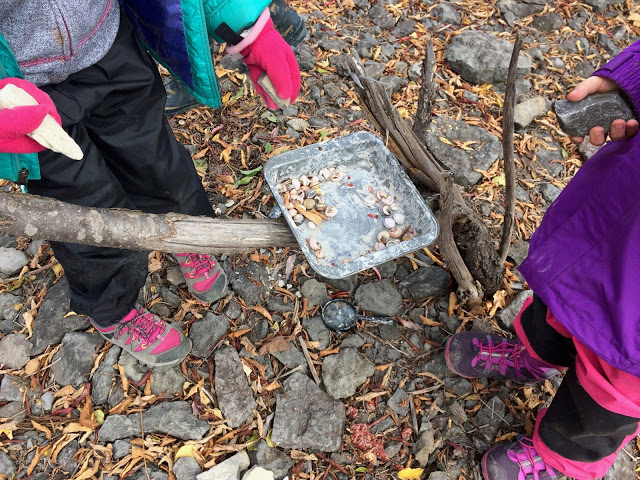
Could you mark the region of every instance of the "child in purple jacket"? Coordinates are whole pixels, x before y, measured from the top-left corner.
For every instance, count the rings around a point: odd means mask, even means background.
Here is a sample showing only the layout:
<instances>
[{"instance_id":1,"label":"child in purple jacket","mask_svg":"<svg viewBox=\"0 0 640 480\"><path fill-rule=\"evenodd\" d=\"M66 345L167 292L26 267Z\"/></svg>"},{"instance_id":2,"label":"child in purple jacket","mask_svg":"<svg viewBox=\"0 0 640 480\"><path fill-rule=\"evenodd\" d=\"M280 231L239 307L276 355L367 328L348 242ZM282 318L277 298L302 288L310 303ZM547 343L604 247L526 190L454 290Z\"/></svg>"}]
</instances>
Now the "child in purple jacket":
<instances>
[{"instance_id":1,"label":"child in purple jacket","mask_svg":"<svg viewBox=\"0 0 640 480\"><path fill-rule=\"evenodd\" d=\"M567 475L580 480L601 478L613 464L619 450L638 434L640 421L640 139L637 121L616 120L611 127L611 141L583 166L547 211L540 226L531 239L529 255L519 268L535 295L524 305L515 322L518 339L513 340L479 332L464 332L450 337L446 347L446 356L450 369L464 377L504 377L522 383L542 381L566 370L565 376L549 408L539 412L532 440L521 437L512 443L498 445L485 454L482 464L485 480L550 480ZM636 112L640 112L640 42L636 42L582 83L567 97L574 102L589 94L620 88L629 99ZM604 143L604 130L598 126L589 133L593 144Z\"/></svg>"}]
</instances>

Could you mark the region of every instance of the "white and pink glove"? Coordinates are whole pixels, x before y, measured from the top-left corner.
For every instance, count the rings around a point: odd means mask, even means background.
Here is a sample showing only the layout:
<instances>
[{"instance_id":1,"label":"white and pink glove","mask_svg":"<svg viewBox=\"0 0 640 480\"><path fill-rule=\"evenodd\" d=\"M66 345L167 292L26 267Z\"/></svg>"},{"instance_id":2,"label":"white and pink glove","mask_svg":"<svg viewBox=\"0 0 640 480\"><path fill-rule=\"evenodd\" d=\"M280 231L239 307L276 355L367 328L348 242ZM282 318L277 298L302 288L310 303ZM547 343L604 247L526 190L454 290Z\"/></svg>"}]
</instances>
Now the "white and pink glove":
<instances>
[{"instance_id":1,"label":"white and pink glove","mask_svg":"<svg viewBox=\"0 0 640 480\"><path fill-rule=\"evenodd\" d=\"M242 42L236 45L228 47L227 51L231 54L240 53L249 69L249 74L257 91L264 99L269 108L278 108L276 104L258 83L258 79L262 73L266 72L278 95L283 99L288 99L293 103L299 94L301 85L300 72L296 58L292 49L275 29L269 14L269 9L265 9Z\"/></svg>"},{"instance_id":2,"label":"white and pink glove","mask_svg":"<svg viewBox=\"0 0 640 480\"><path fill-rule=\"evenodd\" d=\"M47 114L54 118L57 123L61 123L60 117L52 100L47 94L30 82L17 78L5 78L0 81L0 90L8 84L14 85L25 91L37 101L38 105L21 106L13 108L0 109L0 153L33 153L42 151L46 148L28 136L41 125Z\"/></svg>"}]
</instances>

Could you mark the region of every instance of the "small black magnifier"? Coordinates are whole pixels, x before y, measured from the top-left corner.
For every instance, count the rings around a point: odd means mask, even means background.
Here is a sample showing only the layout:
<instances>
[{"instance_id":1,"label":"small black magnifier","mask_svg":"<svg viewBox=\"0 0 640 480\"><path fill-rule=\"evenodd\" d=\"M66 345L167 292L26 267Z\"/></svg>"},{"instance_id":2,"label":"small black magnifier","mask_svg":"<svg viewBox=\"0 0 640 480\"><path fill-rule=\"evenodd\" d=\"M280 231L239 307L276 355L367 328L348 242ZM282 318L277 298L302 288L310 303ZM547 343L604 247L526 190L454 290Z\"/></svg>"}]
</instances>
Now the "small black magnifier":
<instances>
[{"instance_id":1,"label":"small black magnifier","mask_svg":"<svg viewBox=\"0 0 640 480\"><path fill-rule=\"evenodd\" d=\"M332 330L338 332L344 332L350 329L356 325L357 321L361 320L372 323L390 325L394 323L394 319L390 317L377 317L360 315L357 311L356 307L351 303L342 299L335 299L326 303L322 308L322 318L325 325Z\"/></svg>"}]
</instances>

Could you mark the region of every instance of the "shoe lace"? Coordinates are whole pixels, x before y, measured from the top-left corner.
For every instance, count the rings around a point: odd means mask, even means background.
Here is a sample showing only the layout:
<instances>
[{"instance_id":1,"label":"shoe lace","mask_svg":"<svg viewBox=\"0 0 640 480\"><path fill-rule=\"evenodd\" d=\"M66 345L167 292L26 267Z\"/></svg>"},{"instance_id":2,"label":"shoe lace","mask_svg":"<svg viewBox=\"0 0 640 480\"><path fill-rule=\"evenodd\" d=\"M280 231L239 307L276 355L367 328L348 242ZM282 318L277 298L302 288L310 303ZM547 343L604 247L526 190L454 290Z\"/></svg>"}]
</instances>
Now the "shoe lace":
<instances>
[{"instance_id":1,"label":"shoe lace","mask_svg":"<svg viewBox=\"0 0 640 480\"><path fill-rule=\"evenodd\" d=\"M204 254L198 254L192 253L187 255L187 259L185 260L185 264L189 267L191 271L189 275L190 278L198 278L203 277L208 278L208 274L216 265L215 261L213 261L211 256Z\"/></svg>"},{"instance_id":2,"label":"shoe lace","mask_svg":"<svg viewBox=\"0 0 640 480\"><path fill-rule=\"evenodd\" d=\"M539 456L531 441L523 437L518 439L516 443L507 453L508 457L519 465L520 469L518 480L535 480L556 479L558 478L555 472L551 467L547 466L543 459Z\"/></svg>"},{"instance_id":3,"label":"shoe lace","mask_svg":"<svg viewBox=\"0 0 640 480\"><path fill-rule=\"evenodd\" d=\"M116 337L119 338L127 332L132 339L140 338L148 345L153 344L162 333L166 330L167 325L163 320L142 308L137 310L135 317L121 324L122 326Z\"/></svg>"},{"instance_id":4,"label":"shoe lace","mask_svg":"<svg viewBox=\"0 0 640 480\"><path fill-rule=\"evenodd\" d=\"M507 368L513 368L519 377L525 377L521 370L524 365L520 356L527 350L522 344L514 344L510 343L505 339L499 344L494 344L491 338L488 336L484 342L474 337L473 343L478 349L478 354L472 359L472 366L479 364L485 368L485 371L489 371L497 367L502 375L506 374Z\"/></svg>"}]
</instances>

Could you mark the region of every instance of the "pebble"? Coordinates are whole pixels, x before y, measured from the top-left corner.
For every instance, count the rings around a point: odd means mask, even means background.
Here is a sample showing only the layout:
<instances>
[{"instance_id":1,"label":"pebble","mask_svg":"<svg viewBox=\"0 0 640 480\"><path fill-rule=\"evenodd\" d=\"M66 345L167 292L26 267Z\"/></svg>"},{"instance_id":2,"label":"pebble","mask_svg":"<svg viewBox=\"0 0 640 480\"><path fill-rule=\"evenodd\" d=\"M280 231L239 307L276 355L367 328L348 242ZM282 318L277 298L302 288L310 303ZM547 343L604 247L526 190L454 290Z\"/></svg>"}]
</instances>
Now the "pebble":
<instances>
[{"instance_id":1,"label":"pebble","mask_svg":"<svg viewBox=\"0 0 640 480\"><path fill-rule=\"evenodd\" d=\"M0 247L0 275L5 276L11 276L19 273L25 265L26 266L29 262L29 257L23 252L12 248Z\"/></svg>"},{"instance_id":2,"label":"pebble","mask_svg":"<svg viewBox=\"0 0 640 480\"><path fill-rule=\"evenodd\" d=\"M195 459L191 457L182 457L175 461L173 468L173 472L176 476L176 480L196 480L198 475L203 472Z\"/></svg>"},{"instance_id":3,"label":"pebble","mask_svg":"<svg viewBox=\"0 0 640 480\"><path fill-rule=\"evenodd\" d=\"M320 316L313 317L304 319L302 323L312 341L320 343L315 350L321 351L327 349L331 340L331 333L322 320ZM343 341L342 347L344 347L344 343Z\"/></svg>"},{"instance_id":4,"label":"pebble","mask_svg":"<svg viewBox=\"0 0 640 480\"><path fill-rule=\"evenodd\" d=\"M224 348L215 353L215 390L219 407L231 428L238 428L253 419L253 411L257 406L243 369L242 363L235 349L231 348Z\"/></svg>"},{"instance_id":5,"label":"pebble","mask_svg":"<svg viewBox=\"0 0 640 480\"><path fill-rule=\"evenodd\" d=\"M250 465L250 461L246 451L241 451L233 456L210 469L196 476L196 480L239 480L241 472L247 469Z\"/></svg>"},{"instance_id":6,"label":"pebble","mask_svg":"<svg viewBox=\"0 0 640 480\"><path fill-rule=\"evenodd\" d=\"M249 453L252 465L258 465L273 473L275 480L281 480L288 476L289 472L294 464L290 457L284 452L274 447L269 447L266 441L260 440L257 445L255 450Z\"/></svg>"},{"instance_id":7,"label":"pebble","mask_svg":"<svg viewBox=\"0 0 640 480\"><path fill-rule=\"evenodd\" d=\"M20 369L26 365L30 358L30 354L32 347L26 336L22 334L9 334L0 341L0 365L4 365L4 369Z\"/></svg>"},{"instance_id":8,"label":"pebble","mask_svg":"<svg viewBox=\"0 0 640 480\"><path fill-rule=\"evenodd\" d=\"M399 312L402 304L402 296L396 287L386 278L378 282L361 285L356 291L355 296L355 302L360 309L368 312L373 315L389 316L393 316Z\"/></svg>"},{"instance_id":9,"label":"pebble","mask_svg":"<svg viewBox=\"0 0 640 480\"><path fill-rule=\"evenodd\" d=\"M20 378L7 374L5 374L0 383L0 402L23 402L24 393L27 389L27 385L25 381Z\"/></svg>"},{"instance_id":10,"label":"pebble","mask_svg":"<svg viewBox=\"0 0 640 480\"><path fill-rule=\"evenodd\" d=\"M229 320L226 316L218 315L208 312L204 318L195 321L190 327L188 336L192 343L192 354L203 359L212 353L212 349L223 335L227 332L230 326Z\"/></svg>"},{"instance_id":11,"label":"pebble","mask_svg":"<svg viewBox=\"0 0 640 480\"><path fill-rule=\"evenodd\" d=\"M323 382L327 391L332 397L337 399L346 398L355 394L357 388L361 385L371 376L375 373L375 366L368 360L361 355L354 348L345 348L335 355L330 355L324 358L324 364L322 372L322 376Z\"/></svg>"},{"instance_id":12,"label":"pebble","mask_svg":"<svg viewBox=\"0 0 640 480\"><path fill-rule=\"evenodd\" d=\"M409 397L405 390L398 388L394 393L387 402L387 406L395 413L401 416L406 416L409 412L410 407L409 404Z\"/></svg>"},{"instance_id":13,"label":"pebble","mask_svg":"<svg viewBox=\"0 0 640 480\"><path fill-rule=\"evenodd\" d=\"M4 452L0 451L0 472L4 474L8 478L12 478L15 472L15 465L9 456Z\"/></svg>"},{"instance_id":14,"label":"pebble","mask_svg":"<svg viewBox=\"0 0 640 480\"><path fill-rule=\"evenodd\" d=\"M314 279L309 279L301 286L300 291L303 297L308 298L308 306L311 307L323 305L331 299L327 292L327 288L325 284Z\"/></svg>"}]
</instances>

